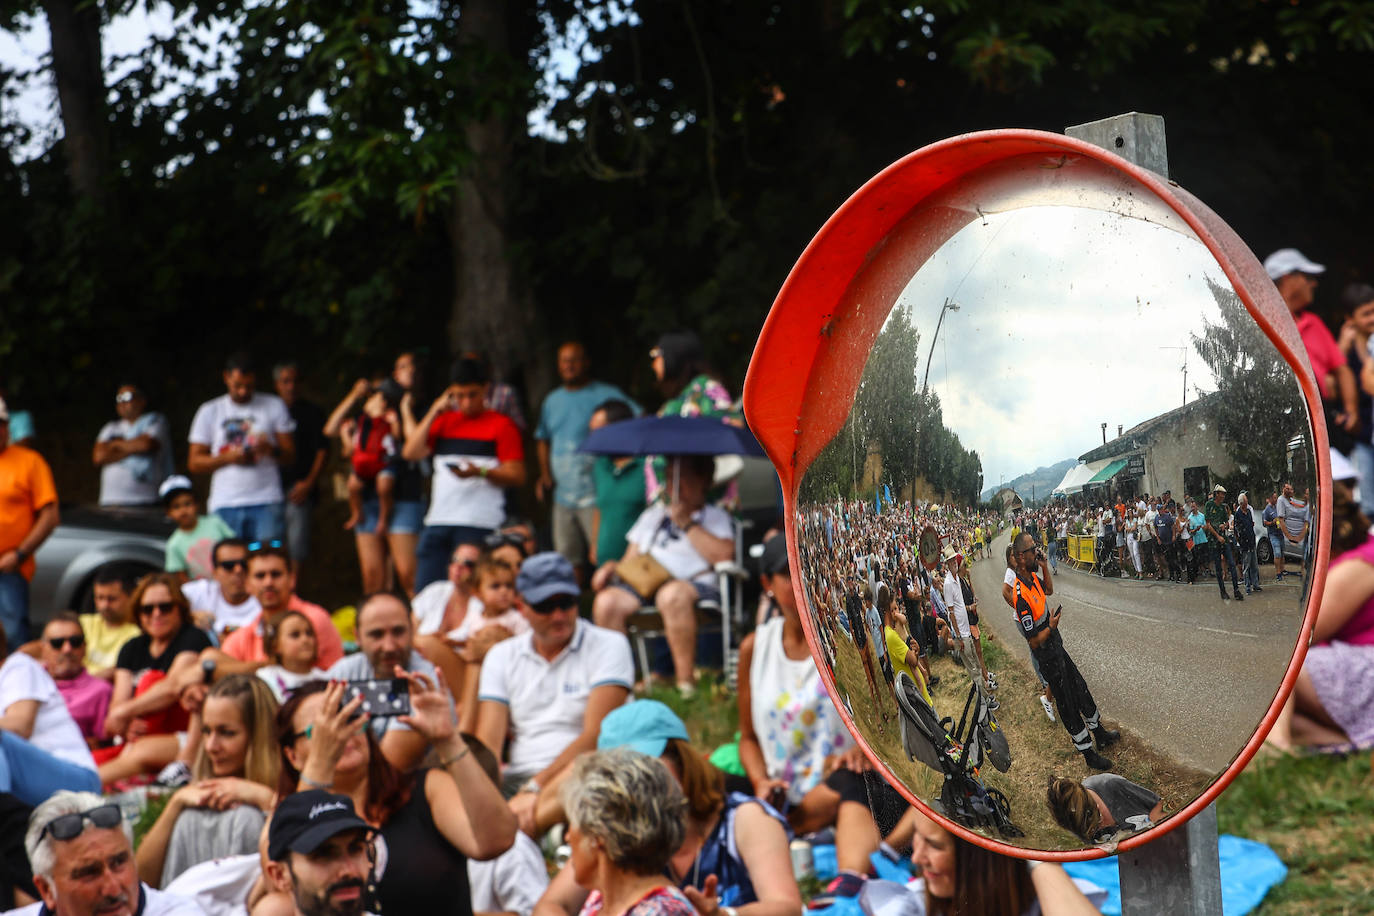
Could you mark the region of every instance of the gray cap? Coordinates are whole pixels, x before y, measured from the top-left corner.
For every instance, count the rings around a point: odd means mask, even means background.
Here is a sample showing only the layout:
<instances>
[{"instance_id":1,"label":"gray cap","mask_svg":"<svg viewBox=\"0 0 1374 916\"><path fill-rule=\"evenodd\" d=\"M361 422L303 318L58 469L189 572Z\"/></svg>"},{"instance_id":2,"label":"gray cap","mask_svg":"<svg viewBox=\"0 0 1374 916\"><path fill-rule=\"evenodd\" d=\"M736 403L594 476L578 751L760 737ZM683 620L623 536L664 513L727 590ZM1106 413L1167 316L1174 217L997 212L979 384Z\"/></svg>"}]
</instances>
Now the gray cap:
<instances>
[{"instance_id":1,"label":"gray cap","mask_svg":"<svg viewBox=\"0 0 1374 916\"><path fill-rule=\"evenodd\" d=\"M551 597L559 595L580 596L580 591L573 567L569 561L559 553L550 551L535 554L523 562L516 580L516 589L528 604L539 604Z\"/></svg>"}]
</instances>

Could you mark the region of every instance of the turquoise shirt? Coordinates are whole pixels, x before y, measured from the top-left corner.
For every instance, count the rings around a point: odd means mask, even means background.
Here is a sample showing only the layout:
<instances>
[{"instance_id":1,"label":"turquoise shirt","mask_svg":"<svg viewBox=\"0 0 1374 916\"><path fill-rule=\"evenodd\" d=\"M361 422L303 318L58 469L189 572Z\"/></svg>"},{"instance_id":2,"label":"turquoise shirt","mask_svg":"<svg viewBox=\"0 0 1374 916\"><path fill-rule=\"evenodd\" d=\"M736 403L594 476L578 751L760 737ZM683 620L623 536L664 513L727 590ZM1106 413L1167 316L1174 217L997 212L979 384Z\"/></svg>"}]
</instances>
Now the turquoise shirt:
<instances>
[{"instance_id":1,"label":"turquoise shirt","mask_svg":"<svg viewBox=\"0 0 1374 916\"><path fill-rule=\"evenodd\" d=\"M576 452L588 434L588 424L597 407L609 400L623 400L637 415L641 412L638 405L614 385L597 381L590 381L578 389L558 388L549 393L542 404L535 439L549 442L551 472L555 482L554 497L557 504L574 508L586 508L595 504L596 498L592 469L596 456Z\"/></svg>"},{"instance_id":2,"label":"turquoise shirt","mask_svg":"<svg viewBox=\"0 0 1374 916\"><path fill-rule=\"evenodd\" d=\"M626 536L646 506L645 493L644 459L634 457L619 469L610 456L597 456L594 464L593 471L595 502L600 514L596 551L597 563L621 559L627 548Z\"/></svg>"}]
</instances>

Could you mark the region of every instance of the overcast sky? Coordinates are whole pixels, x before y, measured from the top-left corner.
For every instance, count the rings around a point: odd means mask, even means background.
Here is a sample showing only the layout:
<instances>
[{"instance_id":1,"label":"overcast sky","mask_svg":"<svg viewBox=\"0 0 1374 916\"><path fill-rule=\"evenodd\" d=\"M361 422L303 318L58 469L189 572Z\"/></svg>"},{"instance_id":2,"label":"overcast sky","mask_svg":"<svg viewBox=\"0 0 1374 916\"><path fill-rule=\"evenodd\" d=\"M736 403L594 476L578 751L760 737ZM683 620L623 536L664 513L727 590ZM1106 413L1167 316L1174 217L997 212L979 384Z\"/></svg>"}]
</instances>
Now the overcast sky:
<instances>
[{"instance_id":1,"label":"overcast sky","mask_svg":"<svg viewBox=\"0 0 1374 916\"><path fill-rule=\"evenodd\" d=\"M1220 314L1203 277L1228 285L1219 266L1199 241L1152 223L1085 208L1037 206L993 215L967 225L918 270L900 297L921 333L918 373L924 373L936 323L947 296L960 306L946 314L930 364L929 385L940 396L945 422L982 460L985 487L1082 453L1102 443L1101 422L1108 422L1108 439L1114 438L1118 423L1127 428L1183 404L1183 351L1163 347L1187 347L1188 399L1215 388L1213 377L1191 346L1190 333L1200 333L1204 319L1217 323Z\"/></svg>"}]
</instances>

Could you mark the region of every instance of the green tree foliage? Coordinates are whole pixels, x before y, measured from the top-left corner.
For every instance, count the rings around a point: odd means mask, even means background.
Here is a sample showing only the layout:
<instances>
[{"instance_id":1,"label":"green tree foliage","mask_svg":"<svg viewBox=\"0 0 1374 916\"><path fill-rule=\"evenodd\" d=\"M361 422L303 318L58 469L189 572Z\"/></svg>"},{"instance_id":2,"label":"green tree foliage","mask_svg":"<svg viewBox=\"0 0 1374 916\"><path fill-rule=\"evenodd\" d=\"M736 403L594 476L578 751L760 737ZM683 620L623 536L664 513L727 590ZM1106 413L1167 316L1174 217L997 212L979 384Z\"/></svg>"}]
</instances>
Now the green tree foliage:
<instances>
[{"instance_id":1,"label":"green tree foliage","mask_svg":"<svg viewBox=\"0 0 1374 916\"><path fill-rule=\"evenodd\" d=\"M1256 324L1234 291L1205 278L1221 313L1219 323L1204 322L1203 332L1192 335L1193 346L1215 376L1220 409L1216 413L1220 437L1237 466L1237 473L1227 481L1233 494L1245 489L1255 494L1266 494L1287 476L1289 443L1300 437L1303 443L1310 441L1308 416L1301 393L1286 362Z\"/></svg>"},{"instance_id":2,"label":"green tree foliage","mask_svg":"<svg viewBox=\"0 0 1374 916\"><path fill-rule=\"evenodd\" d=\"M479 241L505 265L514 311L499 325L468 329L506 350L506 372L540 395L537 367L551 364L548 341L573 334L589 341L599 373L655 398L644 353L656 333L677 325L699 330L716 365L736 393L759 325L795 258L827 216L870 175L918 146L967 130L1020 124L1051 130L1132 108L1166 115L1174 177L1228 218L1258 252L1297 243L1341 277L1363 261L1373 241L1354 189L1374 184L1369 119L1354 117L1374 93L1369 5L1351 0L1124 3L1090 0L901 3L882 0L704 3L529 0L501 4L504 41L474 40L462 20L494 6L481 2L177 0L180 30L106 71L108 147L103 197L92 206L72 190L61 142L20 162L22 132L9 105L0 110L0 301L0 369L12 394L47 412L90 404L99 417L118 376L138 375L174 417L215 387L215 368L227 349L248 344L267 357L294 354L328 383L384 363L402 346L428 349L439 366L465 329L452 325ZM461 201L483 205L492 182L500 184L499 239L464 237L453 217ZM479 170L477 127L505 129L495 179ZM38 0L2 0L0 28L18 28ZM128 0L88 0L107 23ZM12 94L22 75L2 72L0 84ZM953 463L930 441L935 467ZM521 128L533 110L537 136Z\"/></svg>"}]
</instances>

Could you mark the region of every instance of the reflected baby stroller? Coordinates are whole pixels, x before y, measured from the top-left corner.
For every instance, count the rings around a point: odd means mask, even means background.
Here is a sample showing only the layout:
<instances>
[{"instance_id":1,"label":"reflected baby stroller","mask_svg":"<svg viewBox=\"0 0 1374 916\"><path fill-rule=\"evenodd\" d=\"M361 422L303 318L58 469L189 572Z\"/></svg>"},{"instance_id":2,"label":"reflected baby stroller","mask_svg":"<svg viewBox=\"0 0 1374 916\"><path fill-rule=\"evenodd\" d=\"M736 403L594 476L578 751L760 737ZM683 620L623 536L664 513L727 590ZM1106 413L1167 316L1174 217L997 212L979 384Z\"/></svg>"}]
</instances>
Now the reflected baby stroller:
<instances>
[{"instance_id":1,"label":"reflected baby stroller","mask_svg":"<svg viewBox=\"0 0 1374 916\"><path fill-rule=\"evenodd\" d=\"M1009 770L1012 760L1004 732L984 703L976 687L971 685L957 729L950 717L940 718L922 696L919 688L906 672L901 672L896 676L895 689L900 712L899 723L902 746L909 759L920 762L945 776L939 798L931 801L931 807L966 827L995 829L1004 837L1012 838L1025 835L1011 820L1009 802L1002 792L987 787L978 775L984 758L1002 773Z\"/></svg>"}]
</instances>

